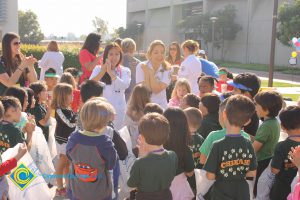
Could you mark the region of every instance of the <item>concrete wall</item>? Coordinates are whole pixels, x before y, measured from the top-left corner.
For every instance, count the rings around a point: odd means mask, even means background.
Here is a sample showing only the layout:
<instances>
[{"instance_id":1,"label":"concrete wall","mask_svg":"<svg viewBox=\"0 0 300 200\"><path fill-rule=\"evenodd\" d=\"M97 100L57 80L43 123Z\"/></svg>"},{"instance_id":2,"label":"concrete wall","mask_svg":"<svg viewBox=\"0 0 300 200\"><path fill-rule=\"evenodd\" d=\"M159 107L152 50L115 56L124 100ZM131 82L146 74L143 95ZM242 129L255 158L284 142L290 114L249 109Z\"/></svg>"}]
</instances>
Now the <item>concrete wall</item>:
<instances>
[{"instance_id":1,"label":"concrete wall","mask_svg":"<svg viewBox=\"0 0 300 200\"><path fill-rule=\"evenodd\" d=\"M18 1L16 0L0 0L1 12L5 15L1 17L3 17L3 21L0 21L0 33L1 39L3 35L8 32L14 32L18 33Z\"/></svg>"}]
</instances>

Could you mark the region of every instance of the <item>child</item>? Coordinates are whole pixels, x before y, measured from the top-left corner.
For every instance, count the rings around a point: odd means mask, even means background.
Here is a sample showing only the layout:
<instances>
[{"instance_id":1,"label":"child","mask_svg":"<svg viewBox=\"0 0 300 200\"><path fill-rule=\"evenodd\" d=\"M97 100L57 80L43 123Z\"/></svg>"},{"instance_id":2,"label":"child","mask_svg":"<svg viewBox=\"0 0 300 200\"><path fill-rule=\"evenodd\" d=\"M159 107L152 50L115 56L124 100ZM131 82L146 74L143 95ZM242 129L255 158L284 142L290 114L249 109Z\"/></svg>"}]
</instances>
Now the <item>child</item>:
<instances>
[{"instance_id":1,"label":"child","mask_svg":"<svg viewBox=\"0 0 300 200\"><path fill-rule=\"evenodd\" d=\"M191 93L191 88L189 83L186 79L182 78L180 79L178 79L176 83L172 93L171 95L171 99L169 100L168 107L179 107L179 105L183 98L186 94Z\"/></svg>"},{"instance_id":2,"label":"child","mask_svg":"<svg viewBox=\"0 0 300 200\"><path fill-rule=\"evenodd\" d=\"M153 113L163 114L163 109L159 104L153 103L148 103L145 105L144 112L143 110L144 114L155 112Z\"/></svg>"},{"instance_id":3,"label":"child","mask_svg":"<svg viewBox=\"0 0 300 200\"><path fill-rule=\"evenodd\" d=\"M46 141L48 141L49 135L49 129L50 121L49 121L52 110L50 105L50 101L47 96L47 86L42 82L37 82L30 84L30 88L34 91L34 95L36 102L35 106L34 108L29 110L29 113L33 115L35 118L37 126L39 126L42 130L45 137ZM46 104L43 103L46 102Z\"/></svg>"},{"instance_id":4,"label":"child","mask_svg":"<svg viewBox=\"0 0 300 200\"><path fill-rule=\"evenodd\" d=\"M69 137L71 133L75 130L76 124L76 114L71 110L71 105L73 98L73 89L71 85L64 83L60 83L53 89L53 98L51 106L55 111L56 127L55 132L55 136L57 151L59 158L55 174L61 176L65 169L65 173L69 172L68 171L68 163L66 155L66 145ZM56 178L57 184L56 196L60 196L65 197L66 195L66 190L63 186L63 178Z\"/></svg>"},{"instance_id":5,"label":"child","mask_svg":"<svg viewBox=\"0 0 300 200\"><path fill-rule=\"evenodd\" d=\"M199 97L202 98L205 94L209 93L213 93L219 95L219 94L215 89L215 79L211 76L210 76L205 75L200 77L198 82L199 92Z\"/></svg>"},{"instance_id":6,"label":"child","mask_svg":"<svg viewBox=\"0 0 300 200\"><path fill-rule=\"evenodd\" d=\"M220 199L224 200L231 199L250 200L250 196L248 183L246 181L246 177L255 177L256 167L256 159L254 151L250 141L241 136L241 130L244 124L248 122L255 111L254 105L249 98L239 95L234 95L229 98L224 112L224 121L226 129L226 134L225 138L215 142L204 166L204 170L207 171L206 175L209 180L216 180L213 185L211 194L212 196L212 200Z\"/></svg>"},{"instance_id":7,"label":"child","mask_svg":"<svg viewBox=\"0 0 300 200\"><path fill-rule=\"evenodd\" d=\"M197 95L190 93L188 94L186 94L183 98L179 105L179 107L183 110L190 107L193 107L198 109L200 101L200 99Z\"/></svg>"},{"instance_id":8,"label":"child","mask_svg":"<svg viewBox=\"0 0 300 200\"><path fill-rule=\"evenodd\" d=\"M56 70L52 68L49 68L45 73L45 77L44 79L46 83L47 87L47 95L49 100L52 100L52 95L54 87L56 86L59 78L59 75L57 75Z\"/></svg>"},{"instance_id":9,"label":"child","mask_svg":"<svg viewBox=\"0 0 300 200\"><path fill-rule=\"evenodd\" d=\"M229 92L233 90L233 86L227 84L227 81L230 81L233 77L231 73L225 68L220 68L218 72L219 76L219 80L217 82L216 86L217 86L216 90L221 93Z\"/></svg>"},{"instance_id":10,"label":"child","mask_svg":"<svg viewBox=\"0 0 300 200\"><path fill-rule=\"evenodd\" d=\"M226 134L226 130L224 120L223 113L225 109L228 99L226 99L220 104L219 109L219 122L221 126L223 129L215 131L210 132L206 139L204 141L200 148L200 154L201 152L200 159L200 168L202 168L205 163L208 156L211 150L212 146L214 142L224 138ZM241 129L241 134L244 138L249 140L250 142L250 137L247 133L242 130Z\"/></svg>"},{"instance_id":11,"label":"child","mask_svg":"<svg viewBox=\"0 0 300 200\"><path fill-rule=\"evenodd\" d=\"M139 84L134 87L129 100L127 108L126 115L124 121L124 125L127 126L131 139L132 144L133 152L137 152L137 146L136 148L137 143L137 139L139 134L138 127L138 122L140 118L144 115L144 109L147 103L151 102L150 101L151 94L149 90L144 86L140 84Z\"/></svg>"},{"instance_id":12,"label":"child","mask_svg":"<svg viewBox=\"0 0 300 200\"><path fill-rule=\"evenodd\" d=\"M193 192L186 178L193 176L195 167L191 149L188 147L190 132L189 134L189 129L187 119L183 111L177 108L169 108L164 112L164 116L168 119L170 126L170 133L169 137L164 146L167 150L171 150L175 152L178 157L178 167L176 172L176 176L173 181L170 190L171 188L172 195L174 200L188 199L192 199L194 196Z\"/></svg>"},{"instance_id":13,"label":"child","mask_svg":"<svg viewBox=\"0 0 300 200\"><path fill-rule=\"evenodd\" d=\"M194 164L195 168L201 169L200 168L200 152L199 150L201 146L204 141L203 137L197 133L197 131L200 127L200 126L202 119L202 115L199 109L193 108L188 108L184 110L184 112L187 118L188 122L189 129L190 133L190 139L189 144L191 148L193 154ZM193 177L188 177L188 181L193 191L196 191L196 184L195 175L191 176Z\"/></svg>"},{"instance_id":14,"label":"child","mask_svg":"<svg viewBox=\"0 0 300 200\"><path fill-rule=\"evenodd\" d=\"M76 82L76 90L79 86L80 76L82 75L82 71L81 73L77 68L70 67L66 69L65 68L64 72L69 72L74 78Z\"/></svg>"},{"instance_id":15,"label":"child","mask_svg":"<svg viewBox=\"0 0 300 200\"><path fill-rule=\"evenodd\" d=\"M256 178L254 186L254 194L256 197L257 189L257 182L262 172L268 167L269 163L272 158L274 153L275 147L278 142L280 134L280 126L278 121L276 117L281 109L283 102L282 96L278 93L274 91L261 91L254 97L256 112L259 118L263 118L263 122L258 129L258 130L254 139L253 146L257 156L258 165Z\"/></svg>"},{"instance_id":16,"label":"child","mask_svg":"<svg viewBox=\"0 0 300 200\"><path fill-rule=\"evenodd\" d=\"M73 132L68 141L66 149L67 149L67 155L71 163L71 167L70 174L79 178L73 178L69 180L68 189L68 195L70 199L103 199L107 200L111 199L112 185L110 175L108 171L113 169L116 163L117 157L116 151L110 137L108 136L107 132L110 128L107 126L114 114L114 108L108 103L104 101L94 100L90 100L83 105L80 113L83 127L83 131L77 131Z\"/></svg>"},{"instance_id":17,"label":"child","mask_svg":"<svg viewBox=\"0 0 300 200\"><path fill-rule=\"evenodd\" d=\"M70 73L66 72L64 72L61 77L60 79L60 83L66 83L70 84L73 88L73 100L71 105L72 111L76 113L80 110L79 109L81 103L80 96L80 92L77 88L77 85L74 78Z\"/></svg>"},{"instance_id":18,"label":"child","mask_svg":"<svg viewBox=\"0 0 300 200\"><path fill-rule=\"evenodd\" d=\"M162 145L167 141L170 130L169 121L163 116L157 113L149 113L142 117L139 123L139 129L140 133L139 140L139 148L140 158L135 161L130 172L130 176L127 182L128 186L133 188L137 188L136 200L142 200L146 199L151 200L172 200L172 195L170 189L171 183L176 174L178 160L176 154L172 151L165 150Z\"/></svg>"},{"instance_id":19,"label":"child","mask_svg":"<svg viewBox=\"0 0 300 200\"><path fill-rule=\"evenodd\" d=\"M200 127L198 131L199 134L204 138L206 138L210 132L218 130L221 130L222 128L219 123L218 116L219 106L220 102L221 102L219 98L216 94L208 93L201 98L201 101L199 105L199 108L203 116L203 119Z\"/></svg>"},{"instance_id":20,"label":"child","mask_svg":"<svg viewBox=\"0 0 300 200\"><path fill-rule=\"evenodd\" d=\"M251 73L241 73L234 77L233 81L228 81L227 83L232 86L234 87L233 93L236 94L241 94L246 96L253 100L254 97L258 92L260 88L261 82L260 80L255 74ZM249 124L248 124L244 127L244 131L247 133L251 135L251 139L254 137L257 131L259 123L259 119L256 113L254 113Z\"/></svg>"},{"instance_id":21,"label":"child","mask_svg":"<svg viewBox=\"0 0 300 200\"><path fill-rule=\"evenodd\" d=\"M291 149L291 151L289 153L289 158L294 165L298 168L298 176L297 176L293 179L297 179L297 181L293 180L293 182L291 186L293 187L292 191L287 198L287 200L298 200L300 196L300 182L299 178L300 168L300 146L298 146L296 147ZM295 184L296 185L292 186L294 182Z\"/></svg>"},{"instance_id":22,"label":"child","mask_svg":"<svg viewBox=\"0 0 300 200\"><path fill-rule=\"evenodd\" d=\"M284 131L289 135L287 139L283 141L278 143L275 148L274 155L272 159L271 166L272 173L276 174L274 183L271 189L270 195L270 199L285 200L291 191L291 187L290 186L293 179L297 173L297 168L290 160L288 155L291 148L300 145L300 108L296 106L291 106L281 111L279 117L281 122L281 126Z\"/></svg>"}]
</instances>

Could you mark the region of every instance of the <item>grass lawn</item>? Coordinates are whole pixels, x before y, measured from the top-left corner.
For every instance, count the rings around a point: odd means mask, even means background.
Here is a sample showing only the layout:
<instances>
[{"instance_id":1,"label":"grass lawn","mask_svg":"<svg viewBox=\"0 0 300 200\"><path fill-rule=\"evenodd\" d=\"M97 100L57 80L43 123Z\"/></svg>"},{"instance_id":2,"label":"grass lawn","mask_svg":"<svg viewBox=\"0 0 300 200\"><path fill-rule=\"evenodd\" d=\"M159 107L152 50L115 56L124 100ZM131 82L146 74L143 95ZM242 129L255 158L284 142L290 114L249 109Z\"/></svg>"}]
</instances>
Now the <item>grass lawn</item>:
<instances>
[{"instance_id":1,"label":"grass lawn","mask_svg":"<svg viewBox=\"0 0 300 200\"><path fill-rule=\"evenodd\" d=\"M247 64L232 62L221 61L217 60L219 61L214 61L216 64L221 66L231 68L246 69L260 71L268 71L268 65L264 64ZM282 73L291 74L300 75L300 68L298 63L297 67L283 66L275 66L275 71L282 72Z\"/></svg>"},{"instance_id":2,"label":"grass lawn","mask_svg":"<svg viewBox=\"0 0 300 200\"><path fill-rule=\"evenodd\" d=\"M300 84L293 84L295 83L291 84L292 83L279 82L275 81L274 83L273 81L273 87L300 87ZM268 80L262 80L261 82L261 86L263 87L267 87L268 85Z\"/></svg>"}]
</instances>

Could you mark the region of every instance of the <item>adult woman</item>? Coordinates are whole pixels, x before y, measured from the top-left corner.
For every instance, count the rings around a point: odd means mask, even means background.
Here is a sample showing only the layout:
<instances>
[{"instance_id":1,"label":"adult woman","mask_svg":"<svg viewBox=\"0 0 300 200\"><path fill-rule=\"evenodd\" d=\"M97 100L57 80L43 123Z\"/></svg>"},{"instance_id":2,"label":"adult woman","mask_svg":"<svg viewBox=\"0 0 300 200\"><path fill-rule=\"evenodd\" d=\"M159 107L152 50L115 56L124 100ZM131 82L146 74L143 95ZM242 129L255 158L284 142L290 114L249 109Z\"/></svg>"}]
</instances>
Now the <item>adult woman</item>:
<instances>
[{"instance_id":1,"label":"adult woman","mask_svg":"<svg viewBox=\"0 0 300 200\"><path fill-rule=\"evenodd\" d=\"M63 71L63 63L65 58L64 57L63 53L59 51L59 49L58 45L56 41L50 41L50 42L47 47L47 52L45 52L43 56L39 62L39 68L41 68L40 76L40 80L44 80L44 77L45 73L50 67L55 69L57 74L60 75L62 75Z\"/></svg>"},{"instance_id":2,"label":"adult woman","mask_svg":"<svg viewBox=\"0 0 300 200\"><path fill-rule=\"evenodd\" d=\"M181 55L180 47L178 43L173 41L169 47L168 55L166 59L171 65L171 73L172 71L171 82L169 86L168 86L166 90L167 94L167 99L169 100L171 97L172 92L176 82L179 68L180 65L183 60L183 58Z\"/></svg>"},{"instance_id":3,"label":"adult woman","mask_svg":"<svg viewBox=\"0 0 300 200\"><path fill-rule=\"evenodd\" d=\"M125 90L129 87L131 79L131 73L129 68L124 67L120 65L122 58L122 51L120 47L117 43L111 43L105 47L103 55L103 66L96 66L91 74L90 79L104 82L106 85L103 92L103 96L113 105L116 111L116 116L114 122L114 127L117 131L122 127L124 119L126 107Z\"/></svg>"},{"instance_id":4,"label":"adult woman","mask_svg":"<svg viewBox=\"0 0 300 200\"><path fill-rule=\"evenodd\" d=\"M0 58L0 96L2 96L6 89L8 87L16 85L25 86L29 83L37 81L37 75L34 66L36 60L33 56L25 57L20 51L20 38L17 34L13 33L6 33L2 40L2 55Z\"/></svg>"},{"instance_id":5,"label":"adult woman","mask_svg":"<svg viewBox=\"0 0 300 200\"><path fill-rule=\"evenodd\" d=\"M167 104L166 89L170 82L170 77L171 73L169 64L165 60L165 46L163 42L159 40L156 40L151 43L147 52L147 56L148 60L137 65L136 70L136 83L142 83L148 87L152 93L151 98L151 102L159 104L162 108L167 109Z\"/></svg>"},{"instance_id":6,"label":"adult woman","mask_svg":"<svg viewBox=\"0 0 300 200\"><path fill-rule=\"evenodd\" d=\"M199 93L198 85L197 81L199 77L200 77L202 72L202 68L201 63L195 54L196 54L199 48L199 44L195 41L191 40L186 40L182 45L183 54L185 59L184 60L181 64L178 75L181 78L186 78L190 83L192 91L195 95L198 95Z\"/></svg>"},{"instance_id":7,"label":"adult woman","mask_svg":"<svg viewBox=\"0 0 300 200\"><path fill-rule=\"evenodd\" d=\"M81 82L89 78L92 73L92 72L96 65L100 65L101 63L101 56L98 56L99 49L101 41L101 37L99 34L95 33L90 33L87 37L81 50L79 54L79 60L82 67L82 71L83 73L81 76Z\"/></svg>"}]
</instances>

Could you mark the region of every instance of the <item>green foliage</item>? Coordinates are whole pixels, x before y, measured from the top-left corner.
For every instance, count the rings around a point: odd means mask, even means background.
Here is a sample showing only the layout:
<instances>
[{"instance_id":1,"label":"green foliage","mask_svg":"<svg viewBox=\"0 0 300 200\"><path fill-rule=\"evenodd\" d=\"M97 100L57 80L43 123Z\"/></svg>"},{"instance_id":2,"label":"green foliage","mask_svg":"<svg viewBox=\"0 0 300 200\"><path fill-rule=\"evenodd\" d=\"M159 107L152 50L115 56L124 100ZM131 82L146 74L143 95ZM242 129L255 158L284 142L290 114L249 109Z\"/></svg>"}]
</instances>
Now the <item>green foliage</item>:
<instances>
[{"instance_id":1,"label":"green foliage","mask_svg":"<svg viewBox=\"0 0 300 200\"><path fill-rule=\"evenodd\" d=\"M19 32L21 40L22 43L29 44L37 44L42 40L44 39L44 35L41 31L40 26L38 22L37 15L33 12L30 10L26 11L19 11Z\"/></svg>"},{"instance_id":2,"label":"green foliage","mask_svg":"<svg viewBox=\"0 0 300 200\"><path fill-rule=\"evenodd\" d=\"M144 29L144 24L140 22L136 21L135 21L130 24L128 24L126 29L123 27L119 27L121 28L116 29L116 33L118 34L120 38L126 38L128 37L133 39L137 41L138 39L138 35L142 33L143 33ZM137 25L140 24L140 26Z\"/></svg>"},{"instance_id":3,"label":"green foliage","mask_svg":"<svg viewBox=\"0 0 300 200\"><path fill-rule=\"evenodd\" d=\"M279 7L278 20L279 24L277 32L277 39L283 44L289 47L290 43L290 42L293 37L300 37L300 0L294 0L294 2L293 3L289 3L285 2Z\"/></svg>"}]
</instances>

